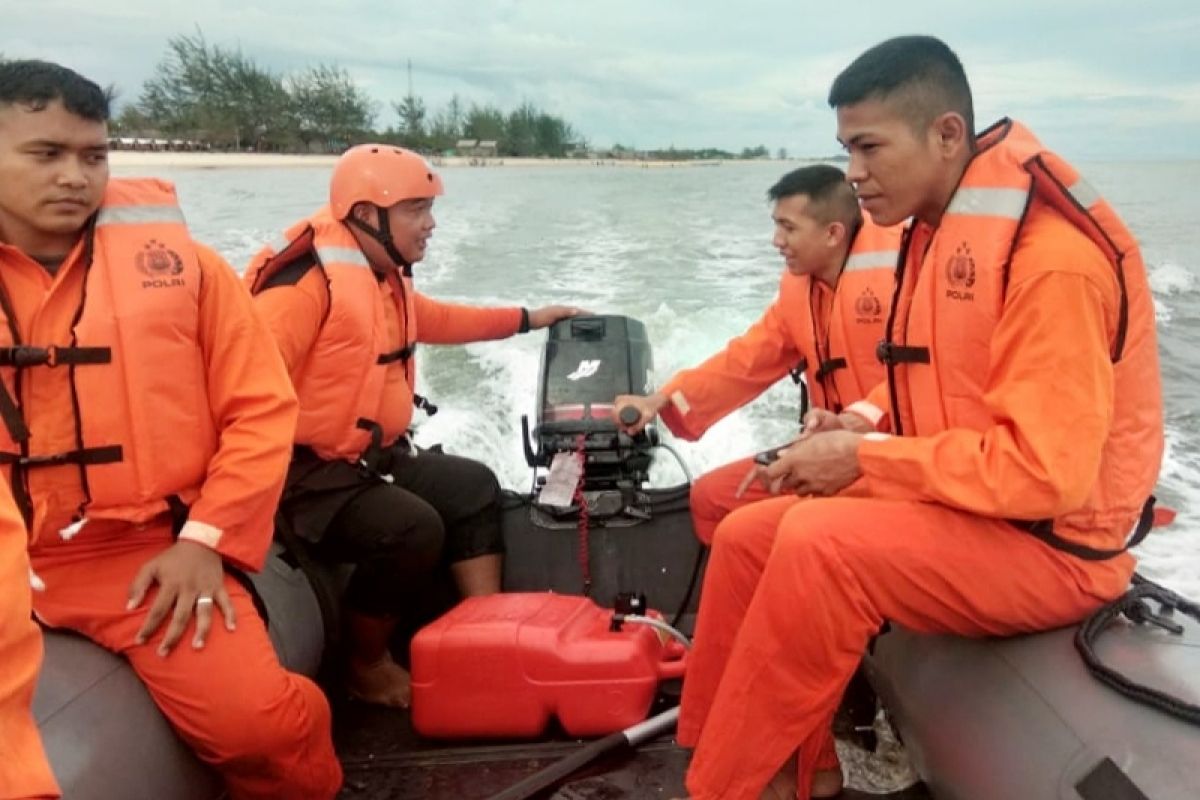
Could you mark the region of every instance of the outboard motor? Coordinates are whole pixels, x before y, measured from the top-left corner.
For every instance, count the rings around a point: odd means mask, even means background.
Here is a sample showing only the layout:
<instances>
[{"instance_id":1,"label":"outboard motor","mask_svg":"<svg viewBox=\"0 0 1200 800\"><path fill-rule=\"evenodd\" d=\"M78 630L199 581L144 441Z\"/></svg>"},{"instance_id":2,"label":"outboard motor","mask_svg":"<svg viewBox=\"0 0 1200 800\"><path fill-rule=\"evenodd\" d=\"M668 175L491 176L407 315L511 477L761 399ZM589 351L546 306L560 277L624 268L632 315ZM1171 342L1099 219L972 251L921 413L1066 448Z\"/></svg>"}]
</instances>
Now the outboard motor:
<instances>
[{"instance_id":1,"label":"outboard motor","mask_svg":"<svg viewBox=\"0 0 1200 800\"><path fill-rule=\"evenodd\" d=\"M673 621L694 610L703 549L692 533L688 501L690 483L661 488L648 486L654 451L661 448L675 456L689 481L685 464L650 425L634 438L620 432L613 416L613 401L619 394L647 395L653 361L643 323L621 315L571 317L550 327L541 362L536 423L531 432L528 417L521 417L526 458L534 472L533 491L527 495L509 494L502 521L505 539L504 589L509 592L550 591L585 594L607 607L619 593L644 594L655 609L674 609Z\"/></svg>"},{"instance_id":2,"label":"outboard motor","mask_svg":"<svg viewBox=\"0 0 1200 800\"><path fill-rule=\"evenodd\" d=\"M648 477L652 448L657 442L657 432L650 426L642 436L630 437L620 432L613 419L613 400L618 394L648 394L652 357L644 326L640 321L617 315L574 317L558 322L550 328L541 363L538 397L538 415L531 444L527 417L522 417L526 459L531 467L551 467L557 453L581 453L584 491L621 490L629 493L641 487Z\"/></svg>"}]
</instances>

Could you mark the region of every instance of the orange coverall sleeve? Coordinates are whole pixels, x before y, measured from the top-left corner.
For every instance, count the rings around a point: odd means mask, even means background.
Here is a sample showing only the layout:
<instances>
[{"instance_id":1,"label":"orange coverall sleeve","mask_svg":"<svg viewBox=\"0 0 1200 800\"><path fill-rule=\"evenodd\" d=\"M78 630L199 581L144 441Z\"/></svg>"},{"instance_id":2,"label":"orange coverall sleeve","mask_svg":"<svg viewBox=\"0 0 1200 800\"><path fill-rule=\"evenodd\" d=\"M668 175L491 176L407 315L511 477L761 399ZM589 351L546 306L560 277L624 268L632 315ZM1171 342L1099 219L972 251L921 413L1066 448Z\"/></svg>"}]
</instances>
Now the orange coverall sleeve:
<instances>
[{"instance_id":1,"label":"orange coverall sleeve","mask_svg":"<svg viewBox=\"0 0 1200 800\"><path fill-rule=\"evenodd\" d=\"M424 343L441 344L462 344L476 341L502 339L517 333L522 317L520 307L485 308L439 301L414 291L413 296L414 312L417 322L417 340Z\"/></svg>"},{"instance_id":2,"label":"orange coverall sleeve","mask_svg":"<svg viewBox=\"0 0 1200 800\"><path fill-rule=\"evenodd\" d=\"M802 355L795 345L784 323L784 313L778 297L761 318L740 336L730 340L726 347L696 367L679 371L658 391L669 400L660 412L661 419L675 435L690 441L696 441L714 424L726 415L755 398L796 366Z\"/></svg>"},{"instance_id":3,"label":"orange coverall sleeve","mask_svg":"<svg viewBox=\"0 0 1200 800\"><path fill-rule=\"evenodd\" d=\"M862 442L857 453L870 495L888 499L933 501L986 516L1022 519L1051 518L1076 509L1085 501L1098 476L1102 449L1112 423L1114 380L1109 348L1115 330L1119 297L1112 268L1083 236L1069 227L1026 238L1015 252L1007 300L990 344L991 369L983 398L995 424L983 431L956 428L931 436L873 438Z\"/></svg>"},{"instance_id":4,"label":"orange coverall sleeve","mask_svg":"<svg viewBox=\"0 0 1200 800\"><path fill-rule=\"evenodd\" d=\"M205 365L210 408L220 434L219 447L209 466L207 476L180 537L211 546L227 561L242 569L257 570L262 567L273 535L273 518L292 451L298 408L297 400L277 349L266 344L270 339L265 325L254 312L250 295L227 263L212 250L197 244L202 274L200 301L200 337Z\"/></svg>"},{"instance_id":5,"label":"orange coverall sleeve","mask_svg":"<svg viewBox=\"0 0 1200 800\"><path fill-rule=\"evenodd\" d=\"M254 308L276 342L288 373L294 382L316 341L329 306L329 290L321 270L313 268L309 270L296 284L273 286L253 296Z\"/></svg>"},{"instance_id":6,"label":"orange coverall sleeve","mask_svg":"<svg viewBox=\"0 0 1200 800\"><path fill-rule=\"evenodd\" d=\"M0 798L59 797L59 791L44 752L31 707L43 650L39 627L31 617L30 578L27 531L5 480L0 479L0 587L4 587L0 599L0 739Z\"/></svg>"}]
</instances>

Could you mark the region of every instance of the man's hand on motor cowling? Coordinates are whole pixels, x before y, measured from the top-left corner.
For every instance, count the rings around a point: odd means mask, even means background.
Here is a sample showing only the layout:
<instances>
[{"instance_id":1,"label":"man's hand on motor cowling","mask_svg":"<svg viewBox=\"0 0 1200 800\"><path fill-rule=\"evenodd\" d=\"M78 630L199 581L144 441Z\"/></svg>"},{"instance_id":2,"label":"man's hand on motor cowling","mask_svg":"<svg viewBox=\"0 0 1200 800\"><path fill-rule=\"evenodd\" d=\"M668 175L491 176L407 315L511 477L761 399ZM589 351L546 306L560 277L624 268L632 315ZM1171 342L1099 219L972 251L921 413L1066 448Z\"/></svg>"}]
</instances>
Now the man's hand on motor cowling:
<instances>
[{"instance_id":1,"label":"man's hand on motor cowling","mask_svg":"<svg viewBox=\"0 0 1200 800\"><path fill-rule=\"evenodd\" d=\"M217 552L201 544L182 539L142 566L130 585L127 609L131 610L140 606L152 585L157 584L158 590L143 624L135 636L135 644L144 644L169 616L170 621L157 653L166 656L183 635L194 614L196 622L192 646L198 649L203 647L210 631L214 606L221 610L227 630L235 630L235 616L233 604L224 586L224 571L221 557Z\"/></svg>"},{"instance_id":2,"label":"man's hand on motor cowling","mask_svg":"<svg viewBox=\"0 0 1200 800\"><path fill-rule=\"evenodd\" d=\"M529 324L530 330L545 328L561 320L577 316L584 316L591 315L589 311L574 306L562 305L550 305L528 311Z\"/></svg>"}]
</instances>

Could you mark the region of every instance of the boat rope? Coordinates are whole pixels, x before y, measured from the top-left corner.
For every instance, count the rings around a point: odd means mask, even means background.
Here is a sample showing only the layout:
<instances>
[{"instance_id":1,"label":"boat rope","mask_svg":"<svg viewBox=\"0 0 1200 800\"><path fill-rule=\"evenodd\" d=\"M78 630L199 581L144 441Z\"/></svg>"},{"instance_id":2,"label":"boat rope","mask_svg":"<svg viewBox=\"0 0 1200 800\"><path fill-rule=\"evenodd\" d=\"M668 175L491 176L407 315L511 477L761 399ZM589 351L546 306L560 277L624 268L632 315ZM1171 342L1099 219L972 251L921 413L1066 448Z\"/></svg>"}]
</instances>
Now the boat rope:
<instances>
[{"instance_id":1,"label":"boat rope","mask_svg":"<svg viewBox=\"0 0 1200 800\"><path fill-rule=\"evenodd\" d=\"M1154 625L1176 636L1184 635L1184 626L1170 617L1176 610L1200 622L1200 606L1170 590L1135 573L1132 587L1127 593L1097 610L1078 629L1075 636L1075 645L1092 675L1100 681L1135 701L1159 710L1195 725L1200 725L1200 706L1185 701L1166 692L1136 682L1101 661L1095 649L1096 639L1122 615L1133 623ZM1149 604L1150 600L1159 603L1159 612L1155 613Z\"/></svg>"}]
</instances>

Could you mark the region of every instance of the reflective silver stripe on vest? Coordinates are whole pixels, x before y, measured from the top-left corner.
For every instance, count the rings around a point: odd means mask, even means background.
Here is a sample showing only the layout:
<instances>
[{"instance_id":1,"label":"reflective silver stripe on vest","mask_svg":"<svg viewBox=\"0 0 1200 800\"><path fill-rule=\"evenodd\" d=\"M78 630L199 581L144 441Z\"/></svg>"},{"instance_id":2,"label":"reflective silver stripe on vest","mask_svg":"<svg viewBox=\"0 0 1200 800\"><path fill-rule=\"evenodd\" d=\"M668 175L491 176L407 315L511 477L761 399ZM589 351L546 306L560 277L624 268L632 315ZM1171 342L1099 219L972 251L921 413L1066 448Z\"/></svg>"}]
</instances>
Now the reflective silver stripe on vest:
<instances>
[{"instance_id":1,"label":"reflective silver stripe on vest","mask_svg":"<svg viewBox=\"0 0 1200 800\"><path fill-rule=\"evenodd\" d=\"M361 251L356 248L334 247L318 247L316 250L318 257L323 265L338 263L351 264L364 267L370 267L369 263Z\"/></svg>"},{"instance_id":2,"label":"reflective silver stripe on vest","mask_svg":"<svg viewBox=\"0 0 1200 800\"><path fill-rule=\"evenodd\" d=\"M946 213L970 216L991 216L1019 220L1024 212L1028 195L1027 191L1019 189L997 188L960 188L953 197Z\"/></svg>"},{"instance_id":3,"label":"reflective silver stripe on vest","mask_svg":"<svg viewBox=\"0 0 1200 800\"><path fill-rule=\"evenodd\" d=\"M854 253L849 256L842 271L847 272L881 268L895 269L899 255L899 250L888 250L886 251L874 251Z\"/></svg>"},{"instance_id":4,"label":"reflective silver stripe on vest","mask_svg":"<svg viewBox=\"0 0 1200 800\"><path fill-rule=\"evenodd\" d=\"M176 224L182 224L186 221L180 208L174 205L140 205L134 206L103 207L97 217L96 226L116 224L153 224L157 223Z\"/></svg>"},{"instance_id":5,"label":"reflective silver stripe on vest","mask_svg":"<svg viewBox=\"0 0 1200 800\"><path fill-rule=\"evenodd\" d=\"M1076 183L1067 188L1068 193L1084 208L1090 210L1094 204L1098 202L1102 199L1100 194L1083 178L1079 178Z\"/></svg>"}]
</instances>

